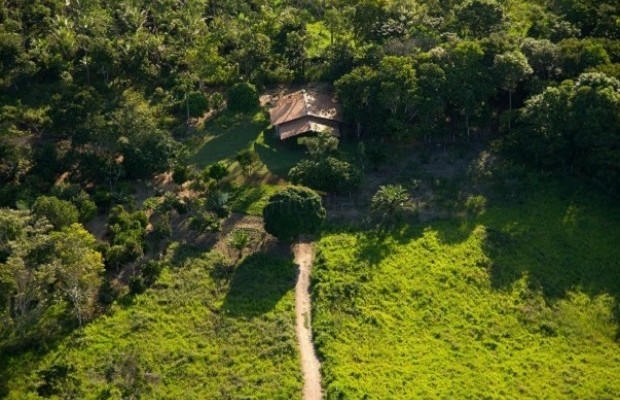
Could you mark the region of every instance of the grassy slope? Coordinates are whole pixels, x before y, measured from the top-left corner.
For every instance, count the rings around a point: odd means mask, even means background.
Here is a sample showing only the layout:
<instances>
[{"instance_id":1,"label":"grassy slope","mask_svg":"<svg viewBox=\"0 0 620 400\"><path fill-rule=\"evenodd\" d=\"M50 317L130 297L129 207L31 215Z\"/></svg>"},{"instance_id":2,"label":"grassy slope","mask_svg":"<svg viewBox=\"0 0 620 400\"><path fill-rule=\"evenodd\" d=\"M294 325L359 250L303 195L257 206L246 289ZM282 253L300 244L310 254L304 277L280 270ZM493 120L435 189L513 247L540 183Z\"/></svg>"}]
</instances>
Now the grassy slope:
<instances>
[{"instance_id":1,"label":"grassy slope","mask_svg":"<svg viewBox=\"0 0 620 400\"><path fill-rule=\"evenodd\" d=\"M474 220L430 223L380 236L358 232L335 232L324 236L319 245L324 262L315 267L314 327L320 353L324 360L323 370L329 399L490 398L526 398L613 399L620 391L620 348L617 337L619 326L613 315L620 293L620 263L618 251L620 240L620 214L617 207L581 194L566 194L554 189L530 197L524 204L491 207L485 215Z\"/></svg>"},{"instance_id":2,"label":"grassy slope","mask_svg":"<svg viewBox=\"0 0 620 400\"><path fill-rule=\"evenodd\" d=\"M56 361L72 364L78 369L75 374L83 390L79 398L95 398L104 392L116 398L140 394L144 398L171 399L292 399L301 397L301 377L294 333L294 294L295 268L289 261L271 258L264 255L255 255L248 258L231 273L217 268L206 258L185 261L186 267L166 270L153 289L135 298L132 304L117 309L112 315L100 318L87 326L82 334L72 336L61 342L58 348L45 355L25 355L17 359L5 359L7 373L14 366L22 366L9 378L10 399L35 398L36 372ZM137 371L131 379L131 370Z\"/></svg>"},{"instance_id":3,"label":"grassy slope","mask_svg":"<svg viewBox=\"0 0 620 400\"><path fill-rule=\"evenodd\" d=\"M190 150L189 162L201 168L219 161L229 162L231 174L230 180L241 186L235 191L232 205L233 211L254 215L262 215L262 210L269 196L287 184L285 180L289 170L300 160L305 156L302 148L294 143L282 143L271 137L271 132L268 128L268 118L264 112L260 111L254 115L236 115L224 114L206 125L201 133L202 143ZM235 154L239 151L247 148L253 148L259 156L260 162L250 181L246 182L238 165L234 160Z\"/></svg>"}]
</instances>

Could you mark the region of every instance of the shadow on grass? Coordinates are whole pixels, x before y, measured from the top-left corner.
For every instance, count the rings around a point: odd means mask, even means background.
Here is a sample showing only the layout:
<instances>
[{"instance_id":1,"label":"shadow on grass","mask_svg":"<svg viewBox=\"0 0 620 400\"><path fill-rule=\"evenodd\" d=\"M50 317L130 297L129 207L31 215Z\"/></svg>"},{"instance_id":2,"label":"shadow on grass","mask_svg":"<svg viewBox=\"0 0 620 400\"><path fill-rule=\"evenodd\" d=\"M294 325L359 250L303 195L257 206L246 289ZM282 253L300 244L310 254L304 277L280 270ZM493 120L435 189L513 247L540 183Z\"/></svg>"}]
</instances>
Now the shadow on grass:
<instances>
[{"instance_id":1,"label":"shadow on grass","mask_svg":"<svg viewBox=\"0 0 620 400\"><path fill-rule=\"evenodd\" d=\"M207 136L207 140L195 153L189 160L201 167L204 167L219 161L230 159L239 151L248 148L251 144L268 125L267 121L260 118L256 118L257 115L245 114L233 115L227 114L221 116L207 124L205 129Z\"/></svg>"},{"instance_id":2,"label":"shadow on grass","mask_svg":"<svg viewBox=\"0 0 620 400\"><path fill-rule=\"evenodd\" d=\"M226 315L234 317L244 317L249 318L262 315L274 309L281 299L295 286L298 270L294 263L288 259L272 257L262 253L257 253L247 257L236 268L232 274L229 290L220 309Z\"/></svg>"},{"instance_id":3,"label":"shadow on grass","mask_svg":"<svg viewBox=\"0 0 620 400\"><path fill-rule=\"evenodd\" d=\"M288 175L289 170L305 157L305 149L293 140L283 142L273 136L272 131L264 131L262 137L255 143L254 147L261 160L265 165L268 171L272 174L284 178Z\"/></svg>"}]
</instances>

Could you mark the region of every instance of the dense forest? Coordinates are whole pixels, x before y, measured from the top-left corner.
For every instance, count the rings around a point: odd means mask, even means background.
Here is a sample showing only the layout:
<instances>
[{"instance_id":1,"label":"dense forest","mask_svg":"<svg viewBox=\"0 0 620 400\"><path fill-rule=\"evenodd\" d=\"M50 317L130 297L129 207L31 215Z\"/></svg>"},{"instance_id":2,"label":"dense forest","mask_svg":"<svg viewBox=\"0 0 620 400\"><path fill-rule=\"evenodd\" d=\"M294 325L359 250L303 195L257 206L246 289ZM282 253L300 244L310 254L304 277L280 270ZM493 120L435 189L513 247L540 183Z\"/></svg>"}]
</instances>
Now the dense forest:
<instances>
[{"instance_id":1,"label":"dense forest","mask_svg":"<svg viewBox=\"0 0 620 400\"><path fill-rule=\"evenodd\" d=\"M612 198L620 195L620 4L613 0L129 0L0 0L0 319L0 353L18 353L41 345L85 324L108 310L120 291L109 278L127 266L140 265L141 274L125 282L135 294L143 291L161 274L162 263L145 260L150 235L164 235L170 222L152 221L130 195L135 184L170 171L178 183L205 175L217 189L227 170L217 163L203 173L187 166L186 159L198 122L205 114L250 109L258 105L258 94L269 88L323 81L333 86L347 121L345 141L364 154L371 164L383 163L394 148L414 144L423 148L446 144L467 147L484 141L503 157L506 167L523 166L546 176L569 176ZM292 180L317 189L352 194L362 180L363 170L333 156L320 155L301 162L289 173ZM195 223L205 230L226 212L220 192L209 206L214 215ZM107 229L104 239L96 237L83 226L94 218L104 219ZM190 205L168 196L162 206L181 212ZM237 161L251 172L254 154L240 154ZM53 387L41 386L38 395L55 394ZM331 144L314 142L322 150Z\"/></svg>"}]
</instances>

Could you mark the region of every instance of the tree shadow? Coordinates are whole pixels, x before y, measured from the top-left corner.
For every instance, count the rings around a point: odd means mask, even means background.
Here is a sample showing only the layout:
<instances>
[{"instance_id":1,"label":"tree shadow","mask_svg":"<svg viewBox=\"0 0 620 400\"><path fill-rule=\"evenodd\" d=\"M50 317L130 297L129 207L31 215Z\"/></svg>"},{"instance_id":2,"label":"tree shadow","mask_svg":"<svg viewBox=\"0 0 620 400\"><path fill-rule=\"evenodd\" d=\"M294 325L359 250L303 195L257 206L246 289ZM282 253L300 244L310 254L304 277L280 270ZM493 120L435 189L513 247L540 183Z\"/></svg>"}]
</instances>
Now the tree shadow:
<instances>
[{"instance_id":1,"label":"tree shadow","mask_svg":"<svg viewBox=\"0 0 620 400\"><path fill-rule=\"evenodd\" d=\"M250 318L262 315L274 309L283 297L295 286L298 270L295 264L290 259L272 257L263 253L256 253L245 258L233 271L228 292L219 311L228 316Z\"/></svg>"},{"instance_id":2,"label":"tree shadow","mask_svg":"<svg viewBox=\"0 0 620 400\"><path fill-rule=\"evenodd\" d=\"M532 287L539 289L549 303L565 297L569 291L579 290L591 296L607 294L613 297L617 306L620 296L620 213L613 201L590 194L586 196L577 189L569 191L563 188L549 192L544 196L535 196L509 214L491 216L487 222L486 237L482 248L490 260L489 272L492 286L497 289L506 289L523 276L527 276Z\"/></svg>"},{"instance_id":3,"label":"tree shadow","mask_svg":"<svg viewBox=\"0 0 620 400\"><path fill-rule=\"evenodd\" d=\"M267 169L272 174L282 177L286 177L290 169L305 157L305 149L294 141L283 142L276 138L268 131L264 131L262 139L258 141L254 144L254 148Z\"/></svg>"},{"instance_id":4,"label":"tree shadow","mask_svg":"<svg viewBox=\"0 0 620 400\"><path fill-rule=\"evenodd\" d=\"M233 117L222 116L215 120L211 121L206 125L205 130L209 139L190 157L190 161L202 167L209 165L216 162L233 158L238 151L248 148L253 141L255 141L262 131L267 128L267 122L256 118L256 115L246 114L241 114Z\"/></svg>"}]
</instances>

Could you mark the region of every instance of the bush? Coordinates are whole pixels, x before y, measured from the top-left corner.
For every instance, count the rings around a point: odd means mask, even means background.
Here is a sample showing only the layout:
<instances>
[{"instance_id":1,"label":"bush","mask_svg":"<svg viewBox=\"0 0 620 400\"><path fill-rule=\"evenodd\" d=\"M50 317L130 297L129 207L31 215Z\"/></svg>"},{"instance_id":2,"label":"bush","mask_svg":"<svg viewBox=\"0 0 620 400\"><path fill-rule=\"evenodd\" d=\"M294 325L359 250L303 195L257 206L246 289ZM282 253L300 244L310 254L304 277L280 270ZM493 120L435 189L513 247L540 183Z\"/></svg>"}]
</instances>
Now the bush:
<instances>
[{"instance_id":1,"label":"bush","mask_svg":"<svg viewBox=\"0 0 620 400\"><path fill-rule=\"evenodd\" d=\"M147 288L143 277L139 275L137 275L130 278L129 283L130 293L134 295L141 294L145 292Z\"/></svg>"},{"instance_id":2,"label":"bush","mask_svg":"<svg viewBox=\"0 0 620 400\"><path fill-rule=\"evenodd\" d=\"M211 193L210 193L207 199L207 206L208 210L213 212L220 218L225 218L229 216L230 212L229 201L230 197L229 193L217 190Z\"/></svg>"},{"instance_id":3,"label":"bush","mask_svg":"<svg viewBox=\"0 0 620 400\"><path fill-rule=\"evenodd\" d=\"M245 149L240 151L236 153L235 159L240 165L242 169L244 176L249 177L258 164L259 159L258 155L254 149Z\"/></svg>"},{"instance_id":4,"label":"bush","mask_svg":"<svg viewBox=\"0 0 620 400\"><path fill-rule=\"evenodd\" d=\"M289 176L294 183L301 184L323 191L344 193L352 191L361 185L363 178L362 171L356 166L346 161L338 159L334 157L328 157L323 160L303 160L289 171Z\"/></svg>"},{"instance_id":5,"label":"bush","mask_svg":"<svg viewBox=\"0 0 620 400\"><path fill-rule=\"evenodd\" d=\"M234 85L228 92L228 109L234 112L249 112L255 110L259 104L259 98L257 90L255 86L246 82L242 82Z\"/></svg>"},{"instance_id":6,"label":"bush","mask_svg":"<svg viewBox=\"0 0 620 400\"><path fill-rule=\"evenodd\" d=\"M213 233L221 230L221 224L219 218L215 215L209 212L204 212L198 214L190 219L189 224L189 228L194 231L202 232L204 231Z\"/></svg>"},{"instance_id":7,"label":"bush","mask_svg":"<svg viewBox=\"0 0 620 400\"><path fill-rule=\"evenodd\" d=\"M180 185L184 183L190 179L190 176L188 167L181 165L177 165L174 169L172 178L175 183Z\"/></svg>"},{"instance_id":8,"label":"bush","mask_svg":"<svg viewBox=\"0 0 620 400\"><path fill-rule=\"evenodd\" d=\"M160 275L162 271L164 266L161 262L158 262L151 260L141 266L141 274L143 278L146 285L152 285L157 279Z\"/></svg>"},{"instance_id":9,"label":"bush","mask_svg":"<svg viewBox=\"0 0 620 400\"><path fill-rule=\"evenodd\" d=\"M465 208L467 212L471 215L478 216L482 214L486 211L487 200L484 196L480 195L471 195L466 199L465 204Z\"/></svg>"},{"instance_id":10,"label":"bush","mask_svg":"<svg viewBox=\"0 0 620 400\"><path fill-rule=\"evenodd\" d=\"M35 202L32 208L33 212L39 217L45 217L52 224L55 229L60 229L71 225L78 222L79 214L78 210L71 202L48 196L40 196Z\"/></svg>"},{"instance_id":11,"label":"bush","mask_svg":"<svg viewBox=\"0 0 620 400\"><path fill-rule=\"evenodd\" d=\"M310 234L318 232L326 216L326 212L322 205L321 198L313 191L309 189L301 187L289 187L270 197L268 202L263 211L264 222L266 231L281 240L286 241L291 241L302 234Z\"/></svg>"},{"instance_id":12,"label":"bush","mask_svg":"<svg viewBox=\"0 0 620 400\"><path fill-rule=\"evenodd\" d=\"M209 105L209 100L205 94L201 91L195 91L188 93L186 100L183 105L185 109L182 111L186 112L189 111L190 117L199 117L203 115L208 109Z\"/></svg>"},{"instance_id":13,"label":"bush","mask_svg":"<svg viewBox=\"0 0 620 400\"><path fill-rule=\"evenodd\" d=\"M371 200L371 207L372 211L378 214L381 214L382 218L392 218L404 212L405 206L409 199L409 195L406 189L399 185L387 185L380 187Z\"/></svg>"},{"instance_id":14,"label":"bush","mask_svg":"<svg viewBox=\"0 0 620 400\"><path fill-rule=\"evenodd\" d=\"M223 179L228 173L228 168L225 163L221 162L217 162L205 169L205 176L214 180L219 183L219 181Z\"/></svg>"}]
</instances>

